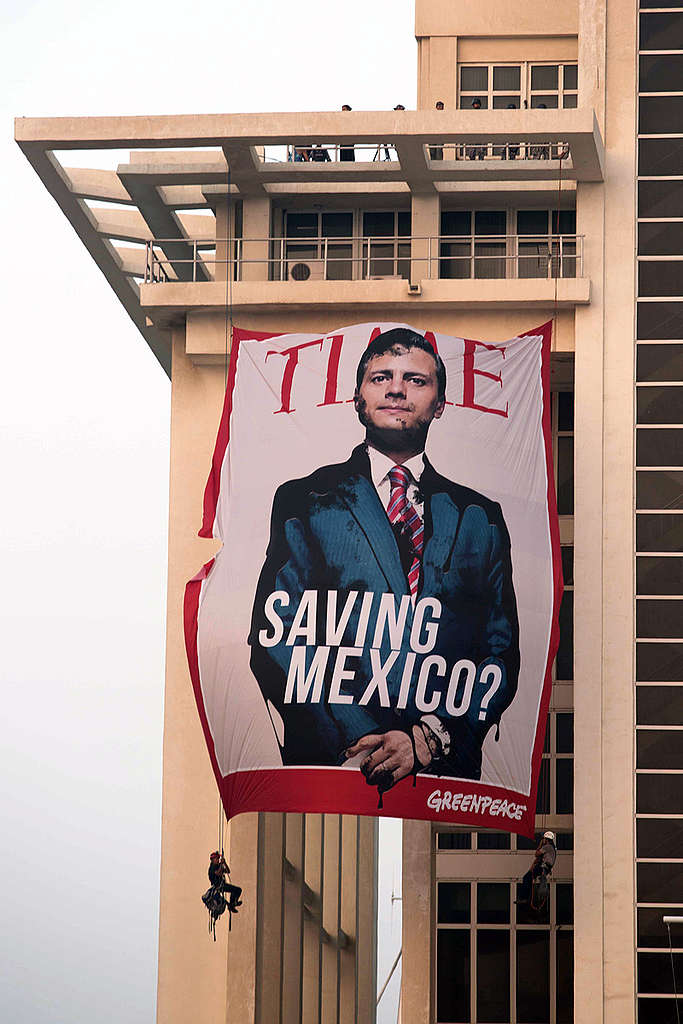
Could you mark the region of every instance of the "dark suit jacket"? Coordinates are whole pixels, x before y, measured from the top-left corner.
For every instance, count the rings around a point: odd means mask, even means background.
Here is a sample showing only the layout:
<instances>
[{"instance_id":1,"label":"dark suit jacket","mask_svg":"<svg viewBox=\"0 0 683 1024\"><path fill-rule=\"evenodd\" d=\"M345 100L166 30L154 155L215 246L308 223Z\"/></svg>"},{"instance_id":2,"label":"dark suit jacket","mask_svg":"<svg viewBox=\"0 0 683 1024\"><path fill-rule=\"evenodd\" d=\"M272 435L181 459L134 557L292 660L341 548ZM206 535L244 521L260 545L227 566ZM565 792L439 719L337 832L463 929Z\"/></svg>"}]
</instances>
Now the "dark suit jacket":
<instances>
[{"instance_id":1,"label":"dark suit jacket","mask_svg":"<svg viewBox=\"0 0 683 1024\"><path fill-rule=\"evenodd\" d=\"M283 763L302 765L333 765L343 763L345 749L363 735L395 729L409 730L426 712L415 704L416 684L423 658L439 654L448 666L443 679L431 673L426 698L441 690L443 696L435 712L451 740L447 756L433 761L427 772L466 778L480 778L482 742L491 727L497 725L516 692L519 667L518 622L512 579L509 537L499 504L438 474L426 459L420 487L424 501L425 540L418 598L435 597L442 604L436 644L429 654L417 654L412 685L404 708L397 706L415 608L410 603L399 655L387 675L389 708L376 687L365 705L359 703L372 676L370 651L381 594L394 593L397 605L409 591L397 540L371 478L366 446L360 445L345 463L321 467L306 478L287 482L277 489L273 505L269 546L257 588L250 632L251 666L265 699L271 701L284 722ZM303 592L318 591L316 644L324 646L327 591L337 591L337 620L351 591L359 594L342 635L341 646L354 648L363 594L375 594L362 656L348 660L346 667L355 670L354 678L343 682L342 691L353 696L353 703L328 703L336 649L332 648L325 672L322 700L299 703L283 700L293 647L285 642ZM267 648L259 644L259 630L274 631L263 610L267 597L277 590L289 593L289 605L275 607L286 629L281 642ZM463 674L455 696L455 714L446 711L445 700L453 664L464 658L478 667L468 704ZM492 680L483 672L487 664L500 668L500 684L487 702ZM382 665L392 654L386 629L380 648ZM306 666L310 667L316 647L306 649ZM293 643L306 643L300 636Z\"/></svg>"}]
</instances>

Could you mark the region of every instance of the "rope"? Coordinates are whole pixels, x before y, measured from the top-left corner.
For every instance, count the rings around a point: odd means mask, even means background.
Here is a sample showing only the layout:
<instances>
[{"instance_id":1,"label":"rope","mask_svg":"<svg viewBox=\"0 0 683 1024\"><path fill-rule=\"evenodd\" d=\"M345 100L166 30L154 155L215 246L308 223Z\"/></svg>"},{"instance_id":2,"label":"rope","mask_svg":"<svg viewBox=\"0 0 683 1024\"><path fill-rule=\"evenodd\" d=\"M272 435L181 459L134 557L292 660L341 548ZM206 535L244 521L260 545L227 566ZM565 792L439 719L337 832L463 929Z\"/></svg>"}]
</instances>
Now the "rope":
<instances>
[{"instance_id":1,"label":"rope","mask_svg":"<svg viewBox=\"0 0 683 1024\"><path fill-rule=\"evenodd\" d=\"M677 993L675 967L671 933L671 922L666 920L667 929L668 933L670 954L672 974L675 1006L676 1010L676 1016L677 1024L680 1024L680 1011Z\"/></svg>"},{"instance_id":2,"label":"rope","mask_svg":"<svg viewBox=\"0 0 683 1024\"><path fill-rule=\"evenodd\" d=\"M562 192L562 163L565 153L564 147L559 154L558 189L556 214L557 228L558 249L557 258L553 274L554 284L553 317L552 315L553 327L553 333L556 338L557 330L558 300L558 281L561 259L560 219ZM551 244L550 259L553 260L552 245L552 231L551 233Z\"/></svg>"},{"instance_id":3,"label":"rope","mask_svg":"<svg viewBox=\"0 0 683 1024\"><path fill-rule=\"evenodd\" d=\"M229 343L232 339L233 327L232 304L232 278L235 268L231 261L234 254L233 249L232 224L234 210L232 204L231 181L231 172L228 164L227 179L227 241L226 264L226 290L225 297L226 307L225 330L225 355L224 378L224 387L227 388L229 353Z\"/></svg>"}]
</instances>

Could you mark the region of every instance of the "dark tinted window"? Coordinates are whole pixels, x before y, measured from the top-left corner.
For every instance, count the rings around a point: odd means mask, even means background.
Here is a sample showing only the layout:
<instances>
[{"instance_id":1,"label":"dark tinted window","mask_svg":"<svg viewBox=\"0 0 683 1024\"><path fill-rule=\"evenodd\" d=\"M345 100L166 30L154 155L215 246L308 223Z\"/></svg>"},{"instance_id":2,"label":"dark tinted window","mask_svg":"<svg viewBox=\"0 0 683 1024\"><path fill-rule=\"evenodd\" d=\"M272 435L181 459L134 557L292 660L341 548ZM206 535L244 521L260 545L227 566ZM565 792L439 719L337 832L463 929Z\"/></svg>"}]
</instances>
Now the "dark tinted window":
<instances>
[{"instance_id":1,"label":"dark tinted window","mask_svg":"<svg viewBox=\"0 0 683 1024\"><path fill-rule=\"evenodd\" d=\"M548 814L550 811L550 784L549 759L542 759L539 777L537 795L536 814Z\"/></svg>"},{"instance_id":2,"label":"dark tinted window","mask_svg":"<svg viewBox=\"0 0 683 1024\"><path fill-rule=\"evenodd\" d=\"M286 226L287 236L292 238L317 237L318 233L318 218L317 214L302 213L288 213L286 221Z\"/></svg>"},{"instance_id":3,"label":"dark tinted window","mask_svg":"<svg viewBox=\"0 0 683 1024\"><path fill-rule=\"evenodd\" d=\"M678 255L683 254L683 226L680 222L653 221L638 224L638 254L643 255Z\"/></svg>"},{"instance_id":4,"label":"dark tinted window","mask_svg":"<svg viewBox=\"0 0 683 1024\"><path fill-rule=\"evenodd\" d=\"M453 1021L468 1023L470 1018L470 934L468 930L438 929L437 934L437 1020L446 1022Z\"/></svg>"},{"instance_id":5,"label":"dark tinted window","mask_svg":"<svg viewBox=\"0 0 683 1024\"><path fill-rule=\"evenodd\" d=\"M683 644L676 643L653 644L645 642L641 642L636 645L636 675L638 681L667 682L683 681Z\"/></svg>"},{"instance_id":6,"label":"dark tinted window","mask_svg":"<svg viewBox=\"0 0 683 1024\"><path fill-rule=\"evenodd\" d=\"M565 587L573 584L573 561L574 551L573 546L566 545L561 547L562 570Z\"/></svg>"},{"instance_id":7,"label":"dark tinted window","mask_svg":"<svg viewBox=\"0 0 683 1024\"><path fill-rule=\"evenodd\" d=\"M638 863L637 868L637 901L643 903L683 903L683 864L659 863Z\"/></svg>"},{"instance_id":8,"label":"dark tinted window","mask_svg":"<svg viewBox=\"0 0 683 1024\"><path fill-rule=\"evenodd\" d=\"M453 833L439 833L437 839L437 845L438 849L448 850L453 849L471 849L472 843L470 831L461 833L455 832Z\"/></svg>"},{"instance_id":9,"label":"dark tinted window","mask_svg":"<svg viewBox=\"0 0 683 1024\"><path fill-rule=\"evenodd\" d=\"M470 904L470 883L441 882L438 886L438 922L447 924L462 923L469 923L471 915Z\"/></svg>"},{"instance_id":10,"label":"dark tinted window","mask_svg":"<svg viewBox=\"0 0 683 1024\"><path fill-rule=\"evenodd\" d=\"M352 213L324 213L322 216L322 233L323 237L351 237L353 234L353 217Z\"/></svg>"},{"instance_id":11,"label":"dark tinted window","mask_svg":"<svg viewBox=\"0 0 683 1024\"><path fill-rule=\"evenodd\" d=\"M659 600L653 600L645 598L638 598L636 604L636 629L638 637L647 638L663 638L680 639L683 635L683 606L680 601L663 599Z\"/></svg>"},{"instance_id":12,"label":"dark tinted window","mask_svg":"<svg viewBox=\"0 0 683 1024\"><path fill-rule=\"evenodd\" d=\"M663 218L683 216L683 182L666 180L645 180L638 183L639 216L647 218Z\"/></svg>"},{"instance_id":13,"label":"dark tinted window","mask_svg":"<svg viewBox=\"0 0 683 1024\"><path fill-rule=\"evenodd\" d=\"M564 591L559 615L560 633L560 641L556 661L556 679L569 680L573 679L573 591Z\"/></svg>"},{"instance_id":14,"label":"dark tinted window","mask_svg":"<svg viewBox=\"0 0 683 1024\"><path fill-rule=\"evenodd\" d=\"M558 436L557 441L557 495L558 515L572 515L574 508L574 439L570 436Z\"/></svg>"},{"instance_id":15,"label":"dark tinted window","mask_svg":"<svg viewBox=\"0 0 683 1024\"><path fill-rule=\"evenodd\" d=\"M660 908L640 908L637 912L637 944L641 947L669 947L667 928L662 919L663 915L673 913L670 909ZM672 939L675 939L675 935L672 931Z\"/></svg>"},{"instance_id":16,"label":"dark tinted window","mask_svg":"<svg viewBox=\"0 0 683 1024\"><path fill-rule=\"evenodd\" d=\"M640 134L663 134L674 133L678 131L683 113L683 97L677 96L645 96L640 99L639 128Z\"/></svg>"},{"instance_id":17,"label":"dark tinted window","mask_svg":"<svg viewBox=\"0 0 683 1024\"><path fill-rule=\"evenodd\" d=\"M683 557L671 557L639 556L636 560L637 593L645 595L683 595Z\"/></svg>"},{"instance_id":18,"label":"dark tinted window","mask_svg":"<svg viewBox=\"0 0 683 1024\"><path fill-rule=\"evenodd\" d=\"M679 13L664 14L658 13L640 15L640 47L642 51L653 50L670 50L683 49L683 14Z\"/></svg>"},{"instance_id":19,"label":"dark tinted window","mask_svg":"<svg viewBox=\"0 0 683 1024\"><path fill-rule=\"evenodd\" d=\"M683 465L683 429L638 429L636 436L636 450L637 466L672 466Z\"/></svg>"},{"instance_id":20,"label":"dark tinted window","mask_svg":"<svg viewBox=\"0 0 683 1024\"><path fill-rule=\"evenodd\" d=\"M636 527L637 547L638 551L683 551L683 516L679 514L654 514L636 516Z\"/></svg>"},{"instance_id":21,"label":"dark tinted window","mask_svg":"<svg viewBox=\"0 0 683 1024\"><path fill-rule=\"evenodd\" d=\"M677 1016L676 1005L674 999L638 998L638 1024L676 1024L683 1019L683 995L678 1000L678 1004L680 1016Z\"/></svg>"},{"instance_id":22,"label":"dark tinted window","mask_svg":"<svg viewBox=\"0 0 683 1024\"><path fill-rule=\"evenodd\" d=\"M667 774L639 774L636 779L637 813L658 814L683 814L683 776Z\"/></svg>"},{"instance_id":23,"label":"dark tinted window","mask_svg":"<svg viewBox=\"0 0 683 1024\"><path fill-rule=\"evenodd\" d=\"M636 693L637 723L643 725L683 725L683 686L648 686L637 686ZM683 645L678 645L682 648L679 656L682 660L681 669L683 673ZM677 645L662 645L667 648ZM655 645L645 645L651 647Z\"/></svg>"},{"instance_id":24,"label":"dark tinted window","mask_svg":"<svg viewBox=\"0 0 683 1024\"><path fill-rule=\"evenodd\" d=\"M510 849L510 834L501 832L479 832L477 835L477 846L479 850L488 849Z\"/></svg>"},{"instance_id":25,"label":"dark tinted window","mask_svg":"<svg viewBox=\"0 0 683 1024\"><path fill-rule=\"evenodd\" d=\"M558 759L556 763L556 783L557 787L556 802L556 809L558 814L569 814L573 813L573 759Z\"/></svg>"},{"instance_id":26,"label":"dark tinted window","mask_svg":"<svg viewBox=\"0 0 683 1024\"><path fill-rule=\"evenodd\" d=\"M683 846L683 822L679 819L638 819L636 823L637 833L637 856L641 858L665 858L678 857Z\"/></svg>"},{"instance_id":27,"label":"dark tinted window","mask_svg":"<svg viewBox=\"0 0 683 1024\"><path fill-rule=\"evenodd\" d=\"M557 984L557 1024L574 1024L574 1009L573 958L574 940L573 930L565 931L558 930L556 934L557 954L556 978Z\"/></svg>"},{"instance_id":28,"label":"dark tinted window","mask_svg":"<svg viewBox=\"0 0 683 1024\"><path fill-rule=\"evenodd\" d=\"M510 986L510 958L509 951L510 937L509 932L501 930L484 930L477 931L477 1020L505 1024L510 1018L509 992Z\"/></svg>"},{"instance_id":29,"label":"dark tinted window","mask_svg":"<svg viewBox=\"0 0 683 1024\"><path fill-rule=\"evenodd\" d=\"M652 302L639 302L637 310L637 326L638 338L642 340L683 340L683 302L660 302L654 301Z\"/></svg>"},{"instance_id":30,"label":"dark tinted window","mask_svg":"<svg viewBox=\"0 0 683 1024\"><path fill-rule=\"evenodd\" d=\"M518 234L534 235L547 234L549 229L548 210L520 210L517 214L517 230Z\"/></svg>"},{"instance_id":31,"label":"dark tinted window","mask_svg":"<svg viewBox=\"0 0 683 1024\"><path fill-rule=\"evenodd\" d=\"M559 392L557 401L558 409L558 431L572 431L574 428L574 392Z\"/></svg>"},{"instance_id":32,"label":"dark tinted window","mask_svg":"<svg viewBox=\"0 0 683 1024\"><path fill-rule=\"evenodd\" d=\"M638 509L655 509L668 510L683 509L683 471L643 470L636 473L636 503Z\"/></svg>"},{"instance_id":33,"label":"dark tinted window","mask_svg":"<svg viewBox=\"0 0 683 1024\"><path fill-rule=\"evenodd\" d=\"M660 424L683 423L683 386L671 387L646 385L637 389L637 414L639 423L648 424ZM680 455L683 461L683 450ZM683 261L680 265L683 269Z\"/></svg>"},{"instance_id":34,"label":"dark tinted window","mask_svg":"<svg viewBox=\"0 0 683 1024\"><path fill-rule=\"evenodd\" d=\"M649 55L641 56L639 68L640 72L639 88L641 92L683 92L683 55L670 55Z\"/></svg>"},{"instance_id":35,"label":"dark tinted window","mask_svg":"<svg viewBox=\"0 0 683 1024\"><path fill-rule=\"evenodd\" d=\"M553 234L576 234L576 210L555 210L551 212L552 230Z\"/></svg>"},{"instance_id":36,"label":"dark tinted window","mask_svg":"<svg viewBox=\"0 0 683 1024\"><path fill-rule=\"evenodd\" d=\"M475 228L474 233L478 235L506 235L506 215L505 211L485 211L475 211Z\"/></svg>"},{"instance_id":37,"label":"dark tinted window","mask_svg":"<svg viewBox=\"0 0 683 1024\"><path fill-rule=\"evenodd\" d=\"M550 1015L549 1004L549 936L547 931L530 930L517 932L517 1019L520 1024L535 1024L549 1020Z\"/></svg>"},{"instance_id":38,"label":"dark tinted window","mask_svg":"<svg viewBox=\"0 0 683 1024\"><path fill-rule=\"evenodd\" d=\"M397 218L398 236L409 236L411 233L411 211L399 211Z\"/></svg>"},{"instance_id":39,"label":"dark tinted window","mask_svg":"<svg viewBox=\"0 0 683 1024\"><path fill-rule=\"evenodd\" d=\"M468 211L443 211L441 214L441 233L444 235L469 235L472 233L471 226L471 213Z\"/></svg>"},{"instance_id":40,"label":"dark tinted window","mask_svg":"<svg viewBox=\"0 0 683 1024\"><path fill-rule=\"evenodd\" d=\"M638 272L639 292L640 296L681 296L683 292L683 261L669 261L659 260L642 262L638 263Z\"/></svg>"},{"instance_id":41,"label":"dark tinted window","mask_svg":"<svg viewBox=\"0 0 683 1024\"><path fill-rule=\"evenodd\" d=\"M510 922L510 886L506 883L490 883L480 882L477 886L477 919L479 923L501 924Z\"/></svg>"},{"instance_id":42,"label":"dark tinted window","mask_svg":"<svg viewBox=\"0 0 683 1024\"><path fill-rule=\"evenodd\" d=\"M383 236L394 236L395 230L394 214L392 211L384 212L368 211L363 214L363 234L370 237Z\"/></svg>"},{"instance_id":43,"label":"dark tinted window","mask_svg":"<svg viewBox=\"0 0 683 1024\"><path fill-rule=\"evenodd\" d=\"M670 956L665 953L638 953L637 958L637 965L638 971L637 975L639 992L653 992L665 993L672 992L674 983L672 972L672 964ZM677 977L681 977L680 973L683 968L683 954L673 954L674 969Z\"/></svg>"},{"instance_id":44,"label":"dark tinted window","mask_svg":"<svg viewBox=\"0 0 683 1024\"><path fill-rule=\"evenodd\" d=\"M573 923L573 885L570 883L557 883L555 888L556 894L556 907L557 923L563 925L569 925Z\"/></svg>"},{"instance_id":45,"label":"dark tinted window","mask_svg":"<svg viewBox=\"0 0 683 1024\"><path fill-rule=\"evenodd\" d=\"M642 381L654 381L683 380L683 345L672 343L663 345L651 344L637 346L637 380ZM671 225L678 227L682 250L683 246L683 225ZM683 450L683 440L681 446Z\"/></svg>"},{"instance_id":46,"label":"dark tinted window","mask_svg":"<svg viewBox=\"0 0 683 1024\"><path fill-rule=\"evenodd\" d=\"M563 712L556 715L556 749L558 753L573 753L574 729L574 717L572 712Z\"/></svg>"},{"instance_id":47,"label":"dark tinted window","mask_svg":"<svg viewBox=\"0 0 683 1024\"><path fill-rule=\"evenodd\" d=\"M644 176L657 175L670 175L683 174L683 138L670 139L640 139L639 144L639 153L638 170L639 174Z\"/></svg>"},{"instance_id":48,"label":"dark tinted window","mask_svg":"<svg viewBox=\"0 0 683 1024\"><path fill-rule=\"evenodd\" d=\"M657 769L678 770L683 769L683 734L677 730L666 730L642 729L637 731L637 767L647 769Z\"/></svg>"}]
</instances>

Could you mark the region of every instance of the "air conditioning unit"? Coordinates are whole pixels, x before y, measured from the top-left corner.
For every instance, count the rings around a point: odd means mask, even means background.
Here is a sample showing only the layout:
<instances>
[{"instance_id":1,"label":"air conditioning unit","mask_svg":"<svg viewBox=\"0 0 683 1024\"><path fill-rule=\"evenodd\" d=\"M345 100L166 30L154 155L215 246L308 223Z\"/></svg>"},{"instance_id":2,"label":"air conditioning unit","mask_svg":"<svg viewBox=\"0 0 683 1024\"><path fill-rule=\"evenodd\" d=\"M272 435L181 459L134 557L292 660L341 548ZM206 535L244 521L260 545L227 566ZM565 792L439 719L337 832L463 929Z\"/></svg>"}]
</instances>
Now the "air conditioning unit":
<instances>
[{"instance_id":1,"label":"air conditioning unit","mask_svg":"<svg viewBox=\"0 0 683 1024\"><path fill-rule=\"evenodd\" d=\"M291 281L320 281L324 280L324 264L322 260L306 261L292 261L288 261L287 270L287 279Z\"/></svg>"}]
</instances>

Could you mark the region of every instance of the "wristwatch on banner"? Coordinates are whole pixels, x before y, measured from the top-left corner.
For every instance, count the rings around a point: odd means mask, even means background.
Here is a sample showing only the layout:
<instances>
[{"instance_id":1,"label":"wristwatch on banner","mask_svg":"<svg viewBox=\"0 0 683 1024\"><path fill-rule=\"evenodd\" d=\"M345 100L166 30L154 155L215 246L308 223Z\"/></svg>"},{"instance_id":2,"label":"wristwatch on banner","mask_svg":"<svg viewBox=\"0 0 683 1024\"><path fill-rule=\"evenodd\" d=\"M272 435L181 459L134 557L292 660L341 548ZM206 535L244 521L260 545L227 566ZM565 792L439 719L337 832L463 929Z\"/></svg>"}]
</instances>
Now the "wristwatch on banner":
<instances>
[{"instance_id":1,"label":"wristwatch on banner","mask_svg":"<svg viewBox=\"0 0 683 1024\"><path fill-rule=\"evenodd\" d=\"M427 743L433 758L439 759L448 756L450 749L450 735L437 716L431 715L423 716L420 723L424 730Z\"/></svg>"}]
</instances>

